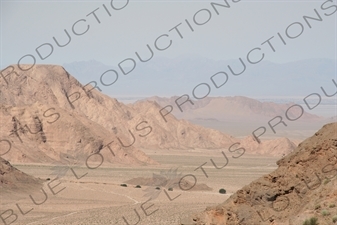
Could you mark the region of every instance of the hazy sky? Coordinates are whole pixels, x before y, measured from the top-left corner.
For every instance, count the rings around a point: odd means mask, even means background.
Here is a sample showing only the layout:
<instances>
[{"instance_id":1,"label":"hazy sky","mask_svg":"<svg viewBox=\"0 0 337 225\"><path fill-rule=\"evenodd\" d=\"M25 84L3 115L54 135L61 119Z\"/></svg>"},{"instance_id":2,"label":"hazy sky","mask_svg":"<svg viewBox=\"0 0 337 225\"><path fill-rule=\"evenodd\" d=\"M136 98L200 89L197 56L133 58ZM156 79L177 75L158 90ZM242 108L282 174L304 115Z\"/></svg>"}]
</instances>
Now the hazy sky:
<instances>
[{"instance_id":1,"label":"hazy sky","mask_svg":"<svg viewBox=\"0 0 337 225\"><path fill-rule=\"evenodd\" d=\"M209 2L225 4L225 1L176 1L172 0L158 1L135 1L131 0L107 1L29 1L1 0L1 68L17 63L22 56L30 54L36 58L36 63L45 63L60 64L78 61L95 59L109 65L115 65L127 58L136 58L135 51L147 58L149 54L146 45L150 45L154 52L154 57L160 56L174 58L183 55L196 55L218 60L235 59L246 56L251 49L260 47L265 54L265 59L274 62L288 62L302 59L315 58L323 58L336 59L337 27L337 13L333 13L335 8L329 6L337 3L328 2L322 7L328 9L324 10L320 6L326 1L245 1L235 2L228 0L230 8L216 6L219 16ZM317 17L314 8L322 17L323 21L309 20L313 28L310 29L303 18L305 16ZM46 56L50 53L50 46L44 43L48 43L54 47L52 54L44 60L40 59L35 49L40 45L45 44L40 50L41 55ZM72 39L66 47L58 47L53 39L54 36L62 45L68 41L64 28L68 31ZM154 42L162 34L168 35L160 38L157 45L164 49L171 39L172 43L168 49L161 51L155 49ZM304 31L299 37L292 39L288 38L286 34L287 27L294 22L299 22L288 28L288 36L294 36L301 32L301 23ZM275 53L266 44L260 45L273 36ZM74 28L77 33L81 33L90 25L88 32L78 36L73 33L72 28L75 21L79 21ZM20 63L32 63L32 57L25 57ZM278 36L278 32L283 36L288 45L283 45ZM168 31L179 24L178 28L183 38L181 38L176 30ZM185 20L188 20L194 31L189 28ZM115 8L125 7L119 10L112 9L111 3ZM258 57L259 53L255 52L251 57ZM192 18L199 24L207 22L203 25L196 25ZM105 11L104 3L111 16ZM328 16L323 14L332 14Z\"/></svg>"}]
</instances>

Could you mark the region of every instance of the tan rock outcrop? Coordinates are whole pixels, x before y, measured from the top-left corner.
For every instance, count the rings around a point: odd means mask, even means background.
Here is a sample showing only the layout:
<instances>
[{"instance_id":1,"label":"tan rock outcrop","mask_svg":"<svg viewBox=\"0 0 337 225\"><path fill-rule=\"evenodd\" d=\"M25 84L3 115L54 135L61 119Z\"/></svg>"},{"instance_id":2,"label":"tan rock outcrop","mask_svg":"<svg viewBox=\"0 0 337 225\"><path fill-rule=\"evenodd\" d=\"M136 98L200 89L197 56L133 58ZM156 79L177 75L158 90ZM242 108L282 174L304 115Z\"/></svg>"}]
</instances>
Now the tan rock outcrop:
<instances>
[{"instance_id":1,"label":"tan rock outcrop","mask_svg":"<svg viewBox=\"0 0 337 225\"><path fill-rule=\"evenodd\" d=\"M20 171L14 167L7 161L0 157L0 191L1 195L5 193L5 192L14 191L20 191L24 190L26 191L32 189L37 189L38 187L42 187L42 180L35 178Z\"/></svg>"},{"instance_id":2,"label":"tan rock outcrop","mask_svg":"<svg viewBox=\"0 0 337 225\"><path fill-rule=\"evenodd\" d=\"M281 138L270 140L260 140L260 143L257 141L251 136L247 136L247 137L241 140L240 143L240 147L244 147L247 152L245 153L252 154L268 156L284 156L292 152L296 147L296 145L291 141L287 138Z\"/></svg>"},{"instance_id":3,"label":"tan rock outcrop","mask_svg":"<svg viewBox=\"0 0 337 225\"><path fill-rule=\"evenodd\" d=\"M337 214L337 208L331 206L337 202L337 182L336 178L337 174L337 123L332 123L326 125L313 136L304 141L291 153L277 162L279 168L273 172L258 179L239 190L223 203L215 207L209 207L205 212L193 217L191 224L236 225L265 225L263 224L295 225L302 224L307 218L314 217L318 218L318 223L324 225L333 224L332 217ZM329 211L329 215L324 215L323 210Z\"/></svg>"}]
</instances>

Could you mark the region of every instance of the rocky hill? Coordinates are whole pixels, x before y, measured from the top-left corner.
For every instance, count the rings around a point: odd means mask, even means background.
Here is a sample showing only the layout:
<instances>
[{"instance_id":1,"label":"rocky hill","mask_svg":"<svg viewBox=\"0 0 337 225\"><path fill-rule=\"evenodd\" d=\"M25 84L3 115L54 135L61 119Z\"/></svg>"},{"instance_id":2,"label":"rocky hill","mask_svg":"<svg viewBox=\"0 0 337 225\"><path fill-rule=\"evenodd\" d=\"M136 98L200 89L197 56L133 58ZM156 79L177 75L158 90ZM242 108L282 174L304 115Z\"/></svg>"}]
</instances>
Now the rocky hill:
<instances>
[{"instance_id":1,"label":"rocky hill","mask_svg":"<svg viewBox=\"0 0 337 225\"><path fill-rule=\"evenodd\" d=\"M139 146L143 148L169 148L180 149L197 148L201 149L218 148L226 148L238 141L238 139L230 135L225 134L217 130L206 128L193 124L186 120L178 120L172 115L166 116L167 122L164 122L162 117L159 112L162 108L156 102L150 101L144 101L129 105L128 105L133 111L133 115L143 115L143 118L146 119L153 128L153 134L150 135L139 140Z\"/></svg>"},{"instance_id":2,"label":"rocky hill","mask_svg":"<svg viewBox=\"0 0 337 225\"><path fill-rule=\"evenodd\" d=\"M209 97L199 100L192 100L194 105L187 103L182 105L183 113L177 107L175 101L178 97L176 96L169 98L158 97L156 96L146 99L157 102L160 106L164 107L168 105L171 105L175 107L172 113L178 118L191 120L202 119L210 119L222 121L241 121L239 122L247 121L269 119L280 115L284 115L288 108L293 105L292 103L282 104L271 102L261 102L255 99L241 96L213 97ZM321 117L306 112L305 111L299 120L317 120ZM288 116L291 118L297 118L301 113L298 108L289 109Z\"/></svg>"},{"instance_id":3,"label":"rocky hill","mask_svg":"<svg viewBox=\"0 0 337 225\"><path fill-rule=\"evenodd\" d=\"M88 154L99 153L103 155L105 161L126 164L151 164L156 163L136 148L173 148L177 149L200 148L223 148L229 146L238 139L229 135L213 130L194 125L184 120L177 120L172 114L166 117L168 122L164 121L159 112L161 108L158 104L148 101L130 106L125 105L105 95L90 85L85 86L80 83L60 66L50 65L36 65L27 71L22 71L15 65L2 71L6 79L0 79L1 130L0 134L2 139L9 141L1 143L7 149L10 141L12 150L2 157L18 162L41 162L62 161L62 155L68 154L84 163Z\"/></svg>"},{"instance_id":4,"label":"rocky hill","mask_svg":"<svg viewBox=\"0 0 337 225\"><path fill-rule=\"evenodd\" d=\"M42 180L33 177L22 172L15 168L7 161L0 157L0 190L1 195L6 192L13 191L19 191L17 190L23 191L21 190L26 191L32 189L37 189L38 187L42 187Z\"/></svg>"},{"instance_id":5,"label":"rocky hill","mask_svg":"<svg viewBox=\"0 0 337 225\"><path fill-rule=\"evenodd\" d=\"M133 147L123 148L116 143L110 143L112 140L113 133L107 130L83 116L76 113L71 113L55 105L49 105L38 103L24 106L13 106L3 105L0 107L1 127L0 133L3 138L10 141L11 145L11 149L3 157L13 162L36 163L50 163L57 162L65 164L66 166L75 165L85 165L88 156L99 152L103 157L105 162L124 164L154 164L155 162L144 154L143 152ZM99 156L88 159L88 162L101 160ZM9 149L9 145L4 143L4 149ZM55 114L49 118L45 115L51 115ZM68 155L69 159L63 158Z\"/></svg>"},{"instance_id":6,"label":"rocky hill","mask_svg":"<svg viewBox=\"0 0 337 225\"><path fill-rule=\"evenodd\" d=\"M237 225L296 225L303 224L305 220L317 220L318 224L323 225L329 225L334 224L333 219L337 214L337 181L336 176L337 166L337 123L331 123L326 125L311 137L302 142L293 152L277 162L279 167L275 171L256 180L239 190L223 203L217 206L208 208L203 212L191 218L190 224L198 224Z\"/></svg>"},{"instance_id":7,"label":"rocky hill","mask_svg":"<svg viewBox=\"0 0 337 225\"><path fill-rule=\"evenodd\" d=\"M268 156L266 155L273 156L284 156L292 152L298 146L293 142L291 141L287 138L281 138L270 140L263 140L259 143L251 136L247 136L247 137L241 140L240 141L240 147L243 147L246 151L247 154L261 155Z\"/></svg>"}]
</instances>

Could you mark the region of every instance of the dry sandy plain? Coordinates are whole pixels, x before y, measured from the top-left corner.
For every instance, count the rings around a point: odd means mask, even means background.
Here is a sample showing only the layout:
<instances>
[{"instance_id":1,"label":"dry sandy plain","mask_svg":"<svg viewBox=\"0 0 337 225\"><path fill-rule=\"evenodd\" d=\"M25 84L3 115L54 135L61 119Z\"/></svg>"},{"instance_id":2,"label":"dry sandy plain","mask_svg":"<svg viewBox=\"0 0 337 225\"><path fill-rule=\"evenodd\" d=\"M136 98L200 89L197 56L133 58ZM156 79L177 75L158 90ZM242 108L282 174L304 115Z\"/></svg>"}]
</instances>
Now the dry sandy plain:
<instances>
[{"instance_id":1,"label":"dry sandy plain","mask_svg":"<svg viewBox=\"0 0 337 225\"><path fill-rule=\"evenodd\" d=\"M8 194L1 192L0 224L58 224L70 225L75 224L101 225L110 224L141 224L152 225L179 224L192 214L204 211L208 207L222 203L232 194L254 180L276 169L276 162L279 158L245 154L239 158L226 149L241 138L245 137L260 126L264 126L269 130L261 138L263 146L264 139L274 139L278 137L288 137L297 143L315 133L326 122L318 119L316 123L288 122L286 127L276 126L277 134L272 133L268 125L269 115L265 121L251 119L249 110L244 115L249 123L237 123L229 117L222 122L211 120L199 120L199 125L217 129L213 130L197 126L185 120L178 120L172 115L167 116L169 123L165 123L158 111L162 109L157 103L148 101L131 105L125 105L101 93L95 89L88 95L81 84L61 67L52 65L38 65L21 76L11 76L12 87L2 94L0 112L2 116L0 133L5 139L9 135L15 147L4 157L16 168L28 174L45 181L43 189L36 193ZM156 190L154 185L148 193L148 187L135 188L136 184L129 184L127 188L120 186L128 180L140 177L150 179L153 175L169 171L173 168L179 168L178 172L184 175L193 174L186 178L192 184L194 175L198 185L204 184L213 189L205 191L196 190L186 191L174 187L173 191ZM73 168L78 176L87 175L78 180L70 169L58 180L51 182L56 176L53 172L56 165L47 164L51 162L66 162L70 157L89 155L98 152L110 144L114 152L114 157L106 150L101 154L105 156L110 155L98 169L88 169L85 165L85 159L79 160L83 166ZM135 146L119 145L120 139L125 140L129 135L130 129L142 130L137 128L142 122L151 124L151 136L140 132ZM79 92L84 96L70 104L68 94ZM56 110L58 117L53 122L44 114L51 109ZM274 150L283 146L277 141L267 150ZM159 197L147 202L149 194L159 193ZM227 189L227 194L219 194L219 188ZM38 129L32 132L23 127L29 126ZM214 149L219 150L185 150L197 148ZM222 154L223 149L229 164L222 168L227 160ZM13 134L22 138L21 142ZM213 166L211 159L219 168ZM202 165L204 170L196 169ZM180 150L165 150L163 149L182 149ZM135 166L148 164L152 166ZM158 166L152 159L159 162ZM146 149L159 149L150 151ZM70 168L65 165L63 169ZM271 107L272 113L275 107Z\"/></svg>"},{"instance_id":2,"label":"dry sandy plain","mask_svg":"<svg viewBox=\"0 0 337 225\"><path fill-rule=\"evenodd\" d=\"M107 167L103 165L99 168L90 170L85 167L74 167L78 176L89 173L78 181L70 170L60 180L61 184L52 190L56 191L63 190L54 196L45 182L44 187L48 198L42 205L34 205L28 194L18 195L8 195L2 196L1 210L13 209L18 218L13 224L42 225L42 224L55 225L63 224L72 225L86 224L90 225L95 224L103 225L108 224L146 224L165 225L180 224L188 215L205 210L209 206L224 202L232 193L245 185L277 168L276 164L277 158L244 155L239 158L232 158L231 152L224 151L228 159L228 165L221 169L216 169L210 161L211 158L219 168L227 162L220 150L199 150L186 151L153 151L144 150L148 155L160 163L160 166L116 167ZM203 183L214 189L210 191L184 191L178 188L166 193L174 200L170 201L168 197L162 190L158 197L144 204L149 199L144 196L146 187L136 188L134 184L124 188L119 185L132 178L141 177L152 177L153 173L158 174L162 171L167 171L176 167L183 175L192 174L197 178L197 184ZM44 179L51 178L52 166L48 165L13 165L25 173ZM42 201L46 198L41 192L32 194L36 202ZM16 206L17 202L24 213L33 207L34 209L23 216ZM195 169L207 162L203 167L209 177L207 179L201 169ZM226 188L227 194L219 194L219 188ZM137 223L138 219L134 210L138 211L141 222ZM190 176L185 178L193 183L193 178ZM146 216L141 208L141 204L149 216ZM59 181L54 181L50 186L56 186ZM10 223L10 217L6 221ZM128 223L123 220L124 216Z\"/></svg>"}]
</instances>

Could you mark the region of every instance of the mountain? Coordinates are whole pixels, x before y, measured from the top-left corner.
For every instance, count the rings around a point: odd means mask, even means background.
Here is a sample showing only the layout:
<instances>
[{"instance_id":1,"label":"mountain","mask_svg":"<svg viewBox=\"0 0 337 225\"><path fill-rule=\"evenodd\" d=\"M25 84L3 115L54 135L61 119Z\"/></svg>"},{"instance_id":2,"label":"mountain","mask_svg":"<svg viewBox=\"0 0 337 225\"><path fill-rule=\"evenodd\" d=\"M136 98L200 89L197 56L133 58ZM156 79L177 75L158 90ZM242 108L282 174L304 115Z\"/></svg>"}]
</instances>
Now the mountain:
<instances>
[{"instance_id":1,"label":"mountain","mask_svg":"<svg viewBox=\"0 0 337 225\"><path fill-rule=\"evenodd\" d=\"M243 147L247 152L249 154L262 155L267 156L265 155L274 156L284 156L294 151L297 146L294 142L291 141L287 138L281 138L270 140L264 140L259 143L251 136L247 136L247 137L241 140L240 139L240 143L239 147Z\"/></svg>"},{"instance_id":2,"label":"mountain","mask_svg":"<svg viewBox=\"0 0 337 225\"><path fill-rule=\"evenodd\" d=\"M69 112L56 105L50 105L37 102L29 105L15 106L2 105L0 108L1 124L1 135L5 140L9 140L12 146L8 153L2 156L12 162L29 163L52 163L57 162L68 166L71 164L80 165L85 163L89 155L96 153L100 153L106 162L122 164L154 164L155 162L139 150L131 146L130 148L121 148L118 144L113 143L106 147L111 141L112 132L107 130L103 127L79 114ZM98 157L91 157L89 161L101 160Z\"/></svg>"},{"instance_id":3,"label":"mountain","mask_svg":"<svg viewBox=\"0 0 337 225\"><path fill-rule=\"evenodd\" d=\"M147 100L154 101L163 107L170 105L174 106L172 113L178 118L192 120L206 120L231 121L238 121L242 122L246 121L267 120L280 115L284 115L288 108L295 103L280 104L272 102L261 102L257 100L241 96L213 97L209 97L199 100L192 100L194 105L187 103L182 106L183 113L178 109L175 102L180 97L176 96L170 98L158 97L156 96L145 99ZM317 120L321 117L305 112L304 112L299 121ZM287 116L291 118L296 118L302 113L298 108L294 108L288 111Z\"/></svg>"},{"instance_id":4,"label":"mountain","mask_svg":"<svg viewBox=\"0 0 337 225\"><path fill-rule=\"evenodd\" d=\"M197 57L185 56L171 59L162 57L155 57L148 62L143 64L138 64L133 71L126 75L123 74L120 68L103 64L94 60L90 61L68 63L63 65L69 72L83 83L87 83L91 81L100 81L100 76L107 70L115 70L118 74L117 81L112 85L107 87L99 85L104 92L111 96L170 96L188 94L192 97L192 91L195 86L201 83L206 83L210 85L211 89L211 96L227 96L231 95L252 96L306 96L311 93L319 91L321 86L328 88L333 86L332 79L335 79L336 69L335 67L336 61L328 59L309 59L281 64L264 61L252 66L248 64L244 73L238 76L233 76L228 67L229 66L235 71L242 71L242 65L238 59L218 61L202 57ZM209 78L220 71L226 72L229 78L227 83L223 86L216 89ZM115 76L108 73L104 78L105 82L114 82ZM123 68L128 72L130 68L122 64Z\"/></svg>"},{"instance_id":5,"label":"mountain","mask_svg":"<svg viewBox=\"0 0 337 225\"><path fill-rule=\"evenodd\" d=\"M337 145L337 123L331 123L324 126L311 137L304 141L291 153L277 162L279 167L274 171L256 180L239 190L223 203L217 206L208 208L203 212L196 215L191 218L191 224L203 224L232 225L236 224L245 225L269 224L278 225L292 225L303 224L304 221L315 216L318 220L318 224L326 225L333 224L332 217L337 214L337 208L335 204L337 200L336 159Z\"/></svg>"},{"instance_id":6,"label":"mountain","mask_svg":"<svg viewBox=\"0 0 337 225\"><path fill-rule=\"evenodd\" d=\"M96 154L91 160L103 158L108 162L126 164L151 164L156 163L137 148L173 148L177 149L200 148L225 148L238 140L234 137L214 130L201 127L182 120L177 120L172 114L166 117L168 122L164 121L159 112L161 108L158 104L149 101L129 106L105 95L91 86L84 86L73 77L61 66L49 65L36 65L27 71L22 71L15 65L5 71L6 80L1 81L1 132L1 138L6 140L12 149L2 157L19 162L42 162L63 161L67 163L63 156L67 155L75 161L85 162L89 155ZM13 68L17 73L8 74Z\"/></svg>"},{"instance_id":7,"label":"mountain","mask_svg":"<svg viewBox=\"0 0 337 225\"><path fill-rule=\"evenodd\" d=\"M229 135L223 133L217 130L202 127L191 123L185 120L177 120L172 114L165 117L167 121L166 123L159 112L162 108L157 103L150 101L144 101L128 105L133 111L133 115L139 114L144 115L142 119L146 119L153 128L153 134L150 135L139 140L138 146L142 148L151 148L155 149L159 148L188 149L192 148L205 149L214 148L212 149L227 148L234 143L238 141L238 139Z\"/></svg>"}]
</instances>

